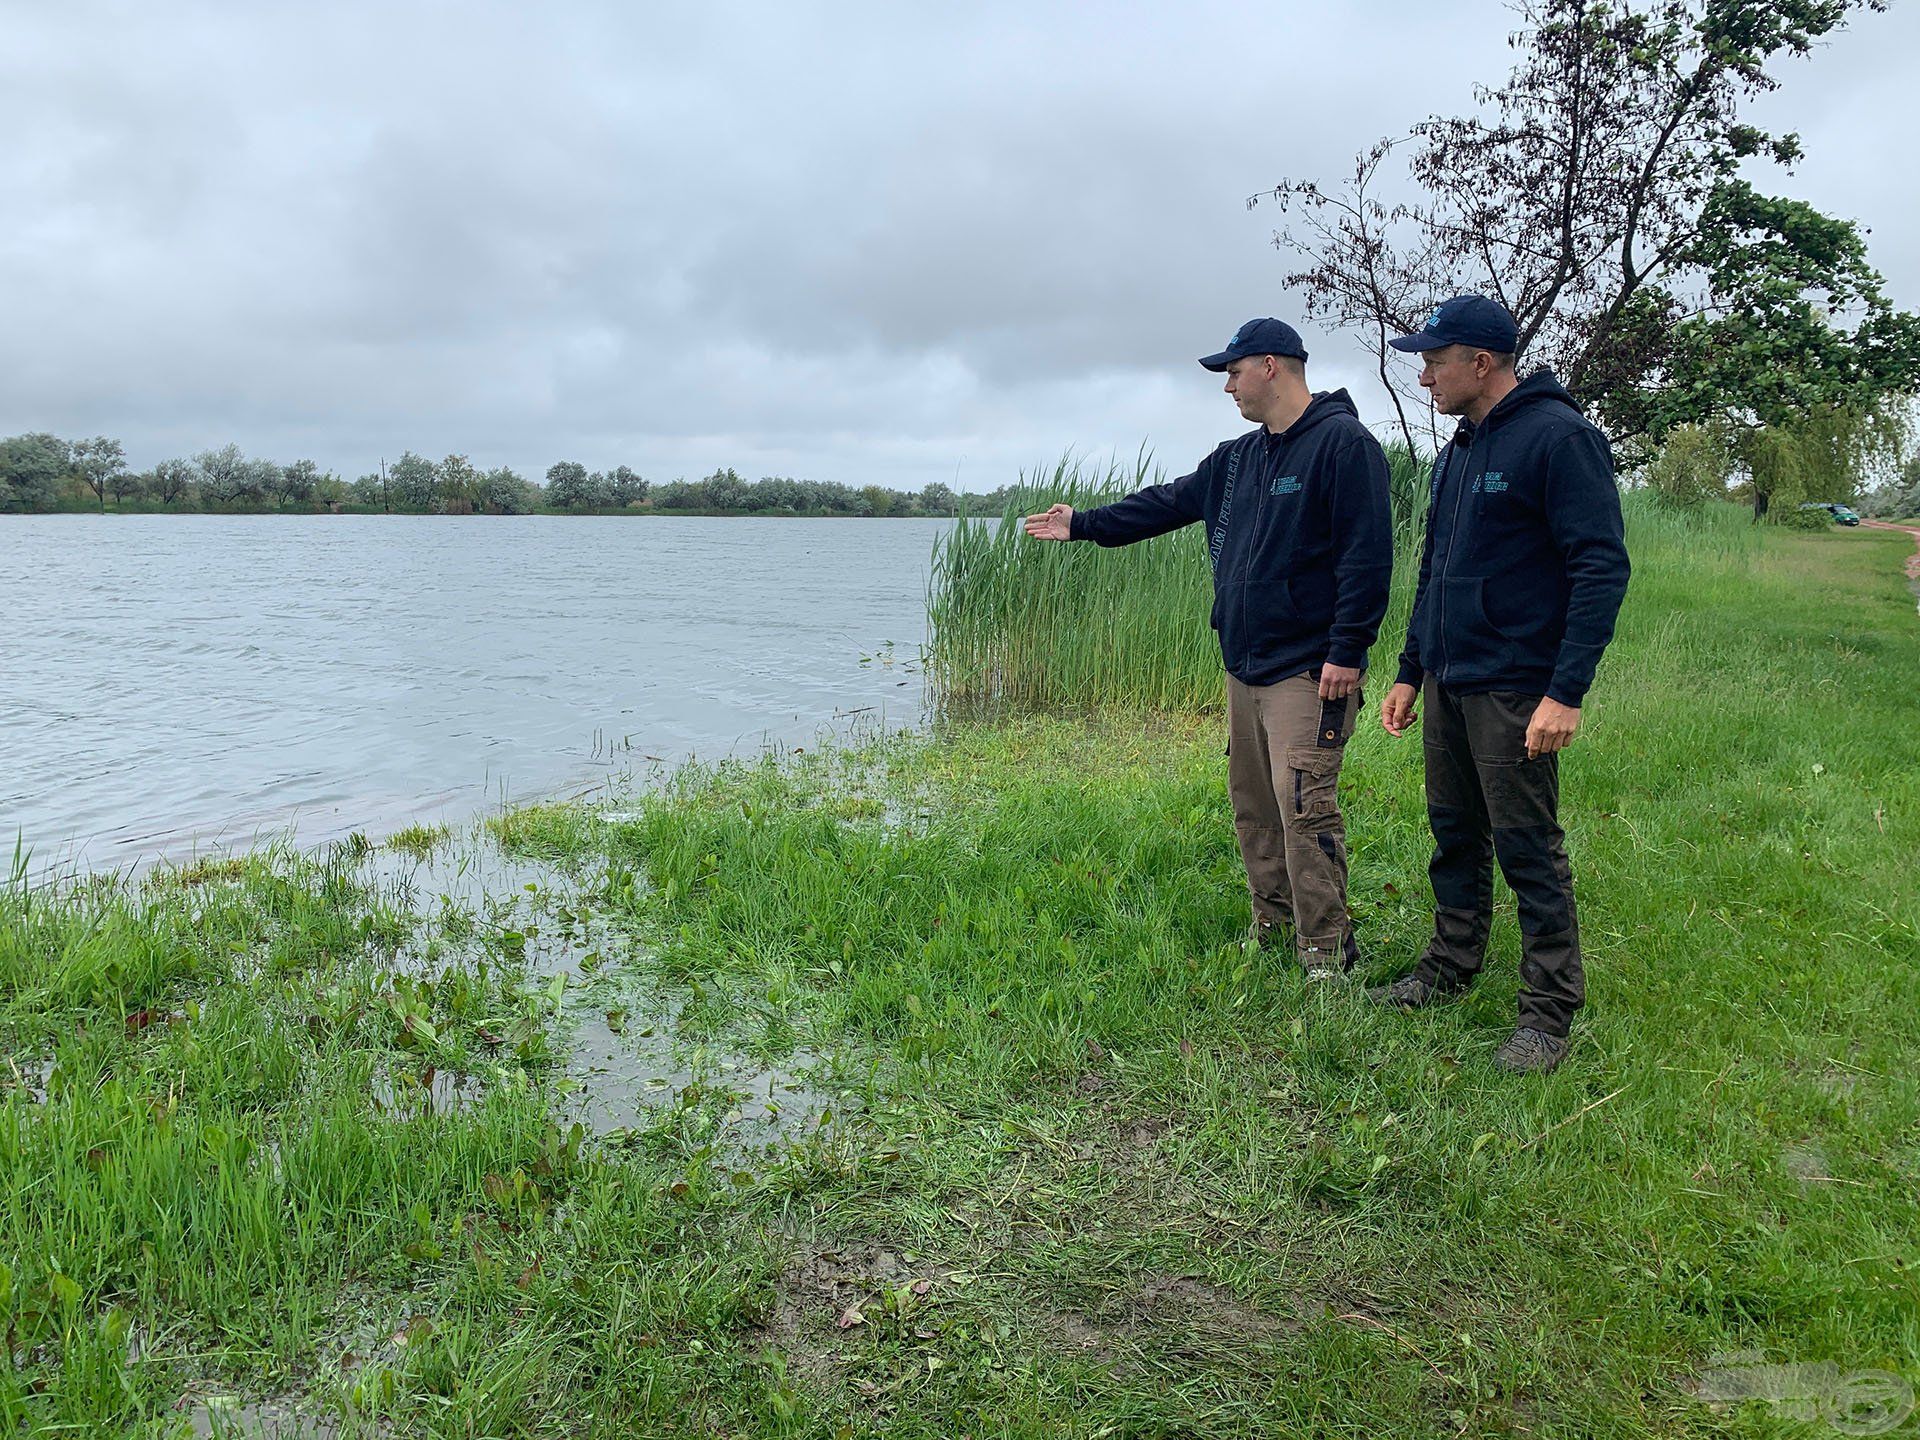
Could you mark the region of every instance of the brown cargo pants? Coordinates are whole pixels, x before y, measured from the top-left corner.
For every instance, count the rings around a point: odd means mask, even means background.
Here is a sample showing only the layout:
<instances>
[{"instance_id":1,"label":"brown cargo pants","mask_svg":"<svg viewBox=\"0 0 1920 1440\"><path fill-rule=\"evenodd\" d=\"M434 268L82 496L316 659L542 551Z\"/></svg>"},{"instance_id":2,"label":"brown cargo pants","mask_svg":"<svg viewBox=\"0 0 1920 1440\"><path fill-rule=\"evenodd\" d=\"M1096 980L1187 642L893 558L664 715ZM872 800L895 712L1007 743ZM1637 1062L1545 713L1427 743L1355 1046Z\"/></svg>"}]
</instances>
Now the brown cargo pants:
<instances>
[{"instance_id":1,"label":"brown cargo pants","mask_svg":"<svg viewBox=\"0 0 1920 1440\"><path fill-rule=\"evenodd\" d=\"M1228 675L1229 785L1240 849L1248 879L1255 933L1262 938L1291 927L1302 962L1310 967L1333 961L1349 967L1357 956L1347 904L1347 855L1336 787L1347 741L1353 732L1360 704L1359 688L1345 699L1324 701L1319 698L1317 676L1303 675L1269 686L1249 686Z\"/></svg>"}]
</instances>

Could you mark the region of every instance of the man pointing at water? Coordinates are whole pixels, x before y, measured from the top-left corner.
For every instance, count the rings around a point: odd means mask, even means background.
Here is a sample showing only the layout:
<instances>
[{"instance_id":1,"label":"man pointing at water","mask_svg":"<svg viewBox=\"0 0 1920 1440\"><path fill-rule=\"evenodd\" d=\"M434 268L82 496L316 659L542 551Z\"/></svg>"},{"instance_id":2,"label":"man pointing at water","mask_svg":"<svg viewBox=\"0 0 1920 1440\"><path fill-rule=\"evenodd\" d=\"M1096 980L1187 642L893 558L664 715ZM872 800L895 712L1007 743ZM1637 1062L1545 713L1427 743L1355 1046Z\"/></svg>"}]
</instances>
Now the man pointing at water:
<instances>
[{"instance_id":1,"label":"man pointing at water","mask_svg":"<svg viewBox=\"0 0 1920 1440\"><path fill-rule=\"evenodd\" d=\"M1199 362L1227 376L1225 390L1256 429L1218 446L1191 475L1143 489L1114 503L1078 513L1063 503L1025 519L1026 534L1040 539L1124 546L1195 523L1206 523L1215 594L1212 616L1228 674L1229 784L1252 905L1251 939L1264 949L1291 936L1310 979L1330 979L1351 968L1357 957L1347 907L1347 856L1336 788L1346 742L1354 728L1366 658L1387 605L1393 560L1386 459L1344 390L1314 395L1305 384L1306 350L1293 327L1275 318L1247 321L1224 350Z\"/></svg>"}]
</instances>

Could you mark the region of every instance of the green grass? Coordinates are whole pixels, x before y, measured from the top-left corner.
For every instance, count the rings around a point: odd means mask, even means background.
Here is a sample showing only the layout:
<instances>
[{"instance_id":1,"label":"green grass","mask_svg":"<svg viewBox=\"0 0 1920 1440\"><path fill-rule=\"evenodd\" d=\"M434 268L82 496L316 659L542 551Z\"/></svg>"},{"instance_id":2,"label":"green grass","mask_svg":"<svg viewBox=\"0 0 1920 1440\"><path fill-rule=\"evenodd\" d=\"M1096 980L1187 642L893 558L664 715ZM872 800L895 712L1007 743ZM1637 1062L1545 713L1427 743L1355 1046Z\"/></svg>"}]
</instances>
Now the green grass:
<instances>
[{"instance_id":1,"label":"green grass","mask_svg":"<svg viewBox=\"0 0 1920 1440\"><path fill-rule=\"evenodd\" d=\"M532 937L482 922L426 940L352 861L268 855L188 883L0 891L0 1028L29 1082L0 1097L0 1313L10 1326L0 1426L168 1433L180 1393L307 1394L349 1426L431 1435L1709 1436L1804 1433L1764 1404L1718 1414L1688 1390L1719 1354L1919 1376L1920 906L1910 875L1920 844L1920 638L1900 572L1905 536L1766 533L1714 513L1696 522L1631 506L1635 583L1563 780L1589 958L1590 997L1568 1065L1543 1081L1502 1078L1487 1058L1513 1021L1517 935L1503 894L1489 973L1462 1004L1416 1017L1385 1014L1232 945L1245 917L1214 714L1126 707L953 725L852 750L690 770L611 815L553 806L500 818L499 840L577 876ZM631 938L624 981L667 1000L683 1044L814 1067L831 1115L770 1154L732 1144L729 1095L694 1087L606 1146L569 1132L551 1055L569 1024L517 956L586 926ZM1419 751L1363 724L1344 774L1358 926L1371 979L1406 966L1427 926ZM480 1104L434 1111L394 1081L436 1065L485 1077Z\"/></svg>"},{"instance_id":2,"label":"green grass","mask_svg":"<svg viewBox=\"0 0 1920 1440\"><path fill-rule=\"evenodd\" d=\"M423 861L449 842L452 838L451 828L444 824L430 825L415 823L402 828L389 837L386 843L388 849L404 854L417 861Z\"/></svg>"}]
</instances>

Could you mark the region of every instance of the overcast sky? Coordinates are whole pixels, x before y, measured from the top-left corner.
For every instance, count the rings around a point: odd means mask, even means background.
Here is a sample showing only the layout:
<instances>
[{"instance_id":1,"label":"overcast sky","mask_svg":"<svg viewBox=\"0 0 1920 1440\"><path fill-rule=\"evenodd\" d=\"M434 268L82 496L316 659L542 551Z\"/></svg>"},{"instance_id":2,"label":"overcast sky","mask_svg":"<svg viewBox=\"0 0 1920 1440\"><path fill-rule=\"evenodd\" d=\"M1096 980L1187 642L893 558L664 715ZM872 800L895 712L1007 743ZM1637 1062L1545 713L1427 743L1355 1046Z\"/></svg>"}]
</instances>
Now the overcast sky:
<instances>
[{"instance_id":1,"label":"overcast sky","mask_svg":"<svg viewBox=\"0 0 1920 1440\"><path fill-rule=\"evenodd\" d=\"M0 431L120 436L135 467L227 442L283 462L305 456L350 478L407 449L540 475L561 457L667 480L718 469L916 488L932 480L988 489L1070 449L1101 458L1148 443L1176 471L1241 426L1215 379L1192 363L1254 314L1299 318L1271 240L1276 214L1244 199L1287 175L1336 178L1359 148L1430 113L1467 109L1472 82L1504 75L1512 15L1491 1L1191 7L1162 4L414 4L101 5L0 0L0 314ZM1802 133L1809 157L1796 176L1767 183L1873 228L1871 251L1899 305L1920 309L1920 250L1907 115L1920 48L1920 6L1902 2L1780 71L1786 83L1759 118ZM1385 404L1350 347L1309 333L1315 387L1352 384L1364 416L1382 419Z\"/></svg>"}]
</instances>

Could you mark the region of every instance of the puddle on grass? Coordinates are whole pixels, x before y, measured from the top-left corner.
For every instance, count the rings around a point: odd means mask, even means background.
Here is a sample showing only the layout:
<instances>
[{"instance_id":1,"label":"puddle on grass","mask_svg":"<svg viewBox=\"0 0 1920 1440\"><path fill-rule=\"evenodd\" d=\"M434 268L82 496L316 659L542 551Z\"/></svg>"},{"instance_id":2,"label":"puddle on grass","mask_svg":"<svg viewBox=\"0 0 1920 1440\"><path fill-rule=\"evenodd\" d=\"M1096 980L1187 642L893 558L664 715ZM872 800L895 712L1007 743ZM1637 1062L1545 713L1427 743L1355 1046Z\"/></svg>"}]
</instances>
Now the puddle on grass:
<instances>
[{"instance_id":1,"label":"puddle on grass","mask_svg":"<svg viewBox=\"0 0 1920 1440\"><path fill-rule=\"evenodd\" d=\"M421 939L401 952L400 965L414 972L458 963L486 944L485 936L511 932L533 990L563 973L569 977L561 1017L550 1029L561 1062L547 1079L562 1091L564 1116L596 1136L621 1140L654 1124L667 1106L692 1104L718 1109L728 1149L768 1151L802 1139L839 1100L811 1079L823 1058L802 1049L774 1066L709 1043L691 1043L678 1038L678 1007L672 998L640 982L625 963L638 941L600 911L591 893L604 883L604 871L592 863L574 870L504 851L482 824L420 856L378 847L364 860L364 879L396 895L421 922ZM401 1077L382 1086L381 1100L398 1108L424 1104L445 1114L478 1104L485 1084L479 1076L439 1070L426 1077L424 1097ZM601 817L614 824L633 813L609 809ZM445 948L420 945L441 936ZM471 933L455 941L448 930Z\"/></svg>"},{"instance_id":2,"label":"puddle on grass","mask_svg":"<svg viewBox=\"0 0 1920 1440\"><path fill-rule=\"evenodd\" d=\"M785 1063L770 1067L708 1045L690 1047L669 1037L667 1024L637 1025L629 1018L617 1032L604 1018L581 1016L573 1031L563 1075L574 1085L569 1106L573 1118L597 1136L618 1138L651 1125L663 1106L689 1101L724 1106L720 1119L737 1147L771 1149L796 1141L816 1127L835 1101L809 1078L822 1061L810 1052L797 1049Z\"/></svg>"},{"instance_id":3,"label":"puddle on grass","mask_svg":"<svg viewBox=\"0 0 1920 1440\"><path fill-rule=\"evenodd\" d=\"M52 1057L23 1061L19 1057L7 1056L0 1071L0 1095L12 1091L23 1091L28 1104L40 1104L45 1102L56 1062Z\"/></svg>"},{"instance_id":4,"label":"puddle on grass","mask_svg":"<svg viewBox=\"0 0 1920 1440\"><path fill-rule=\"evenodd\" d=\"M243 1400L236 1397L211 1396L191 1403L188 1419L191 1434L197 1437L214 1437L218 1440L333 1440L342 1432L337 1420L302 1407L292 1397Z\"/></svg>"}]
</instances>

